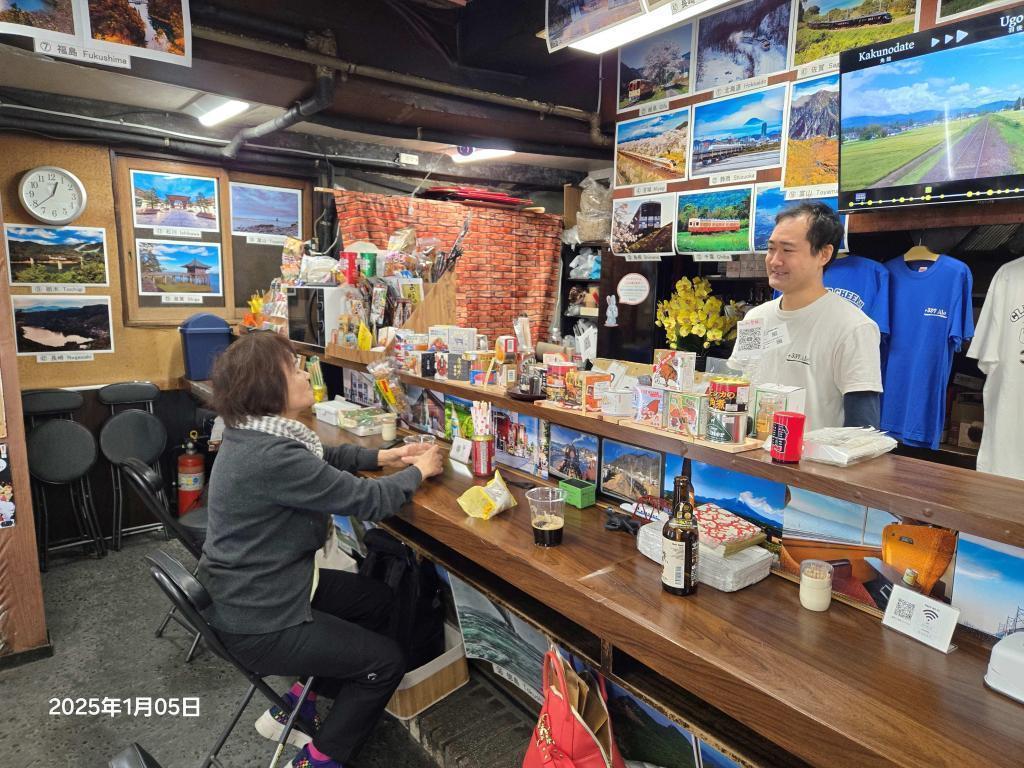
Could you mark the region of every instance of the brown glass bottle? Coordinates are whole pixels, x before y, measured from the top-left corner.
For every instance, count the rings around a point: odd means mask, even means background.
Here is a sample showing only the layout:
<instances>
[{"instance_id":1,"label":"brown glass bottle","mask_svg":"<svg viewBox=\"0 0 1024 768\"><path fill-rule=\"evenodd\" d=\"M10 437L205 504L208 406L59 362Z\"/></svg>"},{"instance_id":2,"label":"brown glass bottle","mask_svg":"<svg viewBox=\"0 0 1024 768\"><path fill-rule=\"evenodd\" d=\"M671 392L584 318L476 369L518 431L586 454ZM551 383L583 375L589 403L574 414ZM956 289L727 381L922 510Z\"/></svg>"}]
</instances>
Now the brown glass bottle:
<instances>
[{"instance_id":1,"label":"brown glass bottle","mask_svg":"<svg viewBox=\"0 0 1024 768\"><path fill-rule=\"evenodd\" d=\"M662 585L664 590L672 594L684 596L694 593L697 587L697 569L699 540L698 529L694 512L695 496L690 473L691 467L689 459L684 459L683 474L676 477L674 483L672 517L664 524L662 545L663 559Z\"/></svg>"}]
</instances>

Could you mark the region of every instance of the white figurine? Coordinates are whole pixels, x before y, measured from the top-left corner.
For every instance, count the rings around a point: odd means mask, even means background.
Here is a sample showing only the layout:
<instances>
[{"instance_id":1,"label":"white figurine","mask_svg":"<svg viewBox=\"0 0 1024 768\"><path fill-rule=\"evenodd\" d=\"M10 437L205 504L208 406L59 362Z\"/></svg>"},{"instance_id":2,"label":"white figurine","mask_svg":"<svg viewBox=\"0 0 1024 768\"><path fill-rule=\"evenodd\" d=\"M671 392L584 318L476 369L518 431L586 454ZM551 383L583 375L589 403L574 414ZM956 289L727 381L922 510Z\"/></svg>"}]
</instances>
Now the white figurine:
<instances>
[{"instance_id":1,"label":"white figurine","mask_svg":"<svg viewBox=\"0 0 1024 768\"><path fill-rule=\"evenodd\" d=\"M605 327L617 327L618 309L615 294L606 296L607 305L608 304L606 312Z\"/></svg>"}]
</instances>

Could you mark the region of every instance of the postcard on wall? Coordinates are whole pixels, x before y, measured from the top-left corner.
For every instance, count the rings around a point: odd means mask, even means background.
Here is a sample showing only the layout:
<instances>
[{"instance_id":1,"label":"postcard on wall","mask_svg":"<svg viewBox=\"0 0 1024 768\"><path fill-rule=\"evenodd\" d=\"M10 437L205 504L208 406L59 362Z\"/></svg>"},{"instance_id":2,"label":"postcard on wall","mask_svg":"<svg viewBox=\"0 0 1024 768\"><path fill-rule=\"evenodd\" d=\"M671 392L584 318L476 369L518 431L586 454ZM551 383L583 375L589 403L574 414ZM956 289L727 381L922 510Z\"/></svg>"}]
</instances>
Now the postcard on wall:
<instances>
[{"instance_id":1,"label":"postcard on wall","mask_svg":"<svg viewBox=\"0 0 1024 768\"><path fill-rule=\"evenodd\" d=\"M492 412L493 430L495 445L495 457L498 462L527 473L544 478L547 478L547 466L546 447L542 438L542 432L546 427L545 422L534 416L525 415L495 407Z\"/></svg>"},{"instance_id":2,"label":"postcard on wall","mask_svg":"<svg viewBox=\"0 0 1024 768\"><path fill-rule=\"evenodd\" d=\"M789 66L790 50L792 0L749 0L749 1L701 18L697 27L696 91L706 90L757 77L770 75L785 70Z\"/></svg>"},{"instance_id":3,"label":"postcard on wall","mask_svg":"<svg viewBox=\"0 0 1024 768\"><path fill-rule=\"evenodd\" d=\"M202 232L219 232L219 211L217 179L137 170L130 170L134 210L134 223L136 228L170 228L193 232L200 237Z\"/></svg>"},{"instance_id":4,"label":"postcard on wall","mask_svg":"<svg viewBox=\"0 0 1024 768\"><path fill-rule=\"evenodd\" d=\"M548 471L551 476L566 479L576 479L597 483L598 479L599 451L599 440L597 436L552 423L549 432L549 454Z\"/></svg>"},{"instance_id":5,"label":"postcard on wall","mask_svg":"<svg viewBox=\"0 0 1024 768\"><path fill-rule=\"evenodd\" d=\"M917 12L917 0L796 0L802 5L797 15L794 67L838 54L842 51L909 34L914 31Z\"/></svg>"},{"instance_id":6,"label":"postcard on wall","mask_svg":"<svg viewBox=\"0 0 1024 768\"><path fill-rule=\"evenodd\" d=\"M607 705L612 722L629 726L615 728L614 735L623 759L630 765L657 766L661 768L698 768L700 764L695 753L696 741L691 733L646 703L610 681L606 681Z\"/></svg>"},{"instance_id":7,"label":"postcard on wall","mask_svg":"<svg viewBox=\"0 0 1024 768\"><path fill-rule=\"evenodd\" d=\"M828 76L795 83L792 87L789 109L785 166L782 185L787 189L812 187L824 185L838 185L839 159L839 74L833 74Z\"/></svg>"},{"instance_id":8,"label":"postcard on wall","mask_svg":"<svg viewBox=\"0 0 1024 768\"><path fill-rule=\"evenodd\" d=\"M673 251L672 236L672 229L675 210L675 195L664 195L619 199L613 201L613 214L611 232L611 249L616 255L639 254L671 255Z\"/></svg>"},{"instance_id":9,"label":"postcard on wall","mask_svg":"<svg viewBox=\"0 0 1024 768\"><path fill-rule=\"evenodd\" d=\"M618 111L642 108L649 104L653 106L665 101L664 109L668 109L667 100L687 95L690 91L690 84L694 23L687 22L621 47L619 51L618 92Z\"/></svg>"},{"instance_id":10,"label":"postcard on wall","mask_svg":"<svg viewBox=\"0 0 1024 768\"><path fill-rule=\"evenodd\" d=\"M379 405L380 398L375 386L373 375L349 368L343 368L343 383L344 399L362 406L372 406Z\"/></svg>"},{"instance_id":11,"label":"postcard on wall","mask_svg":"<svg viewBox=\"0 0 1024 768\"><path fill-rule=\"evenodd\" d=\"M136 243L136 249L139 291L140 296L158 296L166 294L193 294L209 296L223 296L221 254L220 243L209 243L138 239Z\"/></svg>"},{"instance_id":12,"label":"postcard on wall","mask_svg":"<svg viewBox=\"0 0 1024 768\"><path fill-rule=\"evenodd\" d=\"M809 202L821 202L838 211L838 200L837 196L823 197L789 197L778 183L757 185L755 198L754 217L753 250L757 252L767 251L768 241L775 226L776 216L784 210L800 203ZM847 216L843 215L840 217L845 227ZM845 237L840 251L846 250Z\"/></svg>"},{"instance_id":13,"label":"postcard on wall","mask_svg":"<svg viewBox=\"0 0 1024 768\"><path fill-rule=\"evenodd\" d=\"M109 286L108 267L104 228L66 226L59 227L7 224L5 229L8 257L9 283L14 286L61 285Z\"/></svg>"},{"instance_id":14,"label":"postcard on wall","mask_svg":"<svg viewBox=\"0 0 1024 768\"><path fill-rule=\"evenodd\" d=\"M8 444L0 442L0 528L14 527L15 521L15 508L12 475L8 453Z\"/></svg>"},{"instance_id":15,"label":"postcard on wall","mask_svg":"<svg viewBox=\"0 0 1024 768\"><path fill-rule=\"evenodd\" d=\"M718 175L730 172L747 171L780 166L782 162L783 136L787 90L787 85L783 84L762 90L699 104L694 107L692 134L692 145L690 153L691 177Z\"/></svg>"},{"instance_id":16,"label":"postcard on wall","mask_svg":"<svg viewBox=\"0 0 1024 768\"><path fill-rule=\"evenodd\" d=\"M88 15L85 38L94 48L166 63L191 66L192 52L192 38L188 0L148 0L123 4L104 0L87 0Z\"/></svg>"},{"instance_id":17,"label":"postcard on wall","mask_svg":"<svg viewBox=\"0 0 1024 768\"><path fill-rule=\"evenodd\" d=\"M108 353L114 351L111 315L111 300L109 296L62 297L49 296L20 295L11 297L16 335L17 354L21 356L63 352Z\"/></svg>"},{"instance_id":18,"label":"postcard on wall","mask_svg":"<svg viewBox=\"0 0 1024 768\"><path fill-rule=\"evenodd\" d=\"M301 219L302 215L302 190L296 189L231 182L229 186L230 190L232 235L248 237L248 242L255 244L283 245L287 237L302 239Z\"/></svg>"},{"instance_id":19,"label":"postcard on wall","mask_svg":"<svg viewBox=\"0 0 1024 768\"><path fill-rule=\"evenodd\" d=\"M660 496L662 489L663 455L659 452L605 438L601 441L600 492L627 501L637 501L643 496Z\"/></svg>"},{"instance_id":20,"label":"postcard on wall","mask_svg":"<svg viewBox=\"0 0 1024 768\"><path fill-rule=\"evenodd\" d=\"M675 223L675 247L677 253L738 253L750 251L750 225L753 190L750 186L706 191L680 193L678 197L678 210Z\"/></svg>"},{"instance_id":21,"label":"postcard on wall","mask_svg":"<svg viewBox=\"0 0 1024 768\"><path fill-rule=\"evenodd\" d=\"M645 117L620 122L616 125L614 186L618 188L657 182L666 182L686 179L687 173L687 153L689 146L689 133L690 111L688 107Z\"/></svg>"},{"instance_id":22,"label":"postcard on wall","mask_svg":"<svg viewBox=\"0 0 1024 768\"><path fill-rule=\"evenodd\" d=\"M546 0L545 13L545 23L548 52L553 52L572 44L583 40L610 27L643 14L646 10L642 0Z\"/></svg>"},{"instance_id":23,"label":"postcard on wall","mask_svg":"<svg viewBox=\"0 0 1024 768\"><path fill-rule=\"evenodd\" d=\"M961 18L995 10L1001 7L1017 5L1020 0L938 0L937 15L937 22L942 23Z\"/></svg>"},{"instance_id":24,"label":"postcard on wall","mask_svg":"<svg viewBox=\"0 0 1024 768\"><path fill-rule=\"evenodd\" d=\"M698 504L712 503L756 525L764 531L771 542L781 545L784 517L789 491L787 485L744 474L731 470L694 461L692 465L692 479Z\"/></svg>"},{"instance_id":25,"label":"postcard on wall","mask_svg":"<svg viewBox=\"0 0 1024 768\"><path fill-rule=\"evenodd\" d=\"M976 536L960 533L953 581L952 604L960 610L960 624L1001 639L1012 632L1024 631L1024 548L984 539Z\"/></svg>"},{"instance_id":26,"label":"postcard on wall","mask_svg":"<svg viewBox=\"0 0 1024 768\"><path fill-rule=\"evenodd\" d=\"M10 0L5 2L0 2L0 34L26 36L38 40L45 40L54 42L80 44L83 38L83 20L78 0Z\"/></svg>"}]
</instances>

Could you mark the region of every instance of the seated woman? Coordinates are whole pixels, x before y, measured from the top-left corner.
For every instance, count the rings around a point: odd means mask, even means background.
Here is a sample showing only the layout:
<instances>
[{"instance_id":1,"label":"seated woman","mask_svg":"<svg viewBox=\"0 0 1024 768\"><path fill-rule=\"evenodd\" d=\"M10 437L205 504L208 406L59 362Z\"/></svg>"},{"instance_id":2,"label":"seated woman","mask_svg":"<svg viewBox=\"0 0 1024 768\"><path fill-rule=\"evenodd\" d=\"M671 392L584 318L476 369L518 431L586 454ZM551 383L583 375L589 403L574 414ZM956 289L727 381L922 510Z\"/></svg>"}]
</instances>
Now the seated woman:
<instances>
[{"instance_id":1,"label":"seated woman","mask_svg":"<svg viewBox=\"0 0 1024 768\"><path fill-rule=\"evenodd\" d=\"M327 541L333 513L376 522L396 513L410 499L422 480L442 472L442 454L436 446L411 446L379 451L350 446L324 448L315 433L297 420L314 402L308 374L298 368L291 342L275 333L255 332L242 337L219 357L213 374L214 402L227 427L209 483L208 528L198 575L213 599L205 615L238 661L262 675L316 676L313 691L337 699L322 725L315 721L315 702L306 703L301 716L318 727L314 740L295 730L289 740L302 748L292 766L333 768L349 760L363 744L404 674L404 661L397 643L378 632L386 626L393 596L387 586L352 573L316 569L313 556ZM279 738L288 715L272 707L256 724L262 736ZM352 473L382 466L401 470L380 479L359 478ZM285 697L292 704L301 688L297 682Z\"/></svg>"}]
</instances>

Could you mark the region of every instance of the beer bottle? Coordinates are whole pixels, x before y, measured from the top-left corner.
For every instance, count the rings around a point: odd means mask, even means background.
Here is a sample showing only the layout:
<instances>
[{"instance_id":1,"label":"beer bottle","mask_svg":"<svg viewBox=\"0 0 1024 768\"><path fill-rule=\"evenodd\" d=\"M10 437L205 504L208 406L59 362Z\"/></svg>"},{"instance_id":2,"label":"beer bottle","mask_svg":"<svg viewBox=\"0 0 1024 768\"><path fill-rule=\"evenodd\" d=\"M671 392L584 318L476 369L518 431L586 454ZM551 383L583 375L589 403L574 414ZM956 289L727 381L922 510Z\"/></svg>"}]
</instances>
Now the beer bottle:
<instances>
[{"instance_id":1,"label":"beer bottle","mask_svg":"<svg viewBox=\"0 0 1024 768\"><path fill-rule=\"evenodd\" d=\"M684 596L694 593L697 587L697 570L699 535L694 509L695 503L695 495L690 475L691 467L689 459L684 459L683 473L674 479L672 517L664 524L662 548L663 563L662 584L664 590L672 594Z\"/></svg>"}]
</instances>

